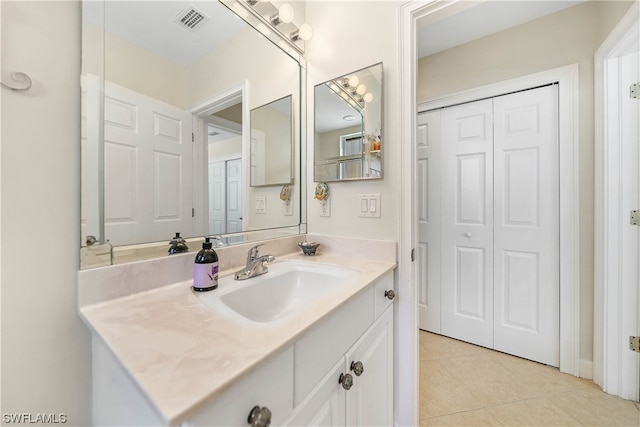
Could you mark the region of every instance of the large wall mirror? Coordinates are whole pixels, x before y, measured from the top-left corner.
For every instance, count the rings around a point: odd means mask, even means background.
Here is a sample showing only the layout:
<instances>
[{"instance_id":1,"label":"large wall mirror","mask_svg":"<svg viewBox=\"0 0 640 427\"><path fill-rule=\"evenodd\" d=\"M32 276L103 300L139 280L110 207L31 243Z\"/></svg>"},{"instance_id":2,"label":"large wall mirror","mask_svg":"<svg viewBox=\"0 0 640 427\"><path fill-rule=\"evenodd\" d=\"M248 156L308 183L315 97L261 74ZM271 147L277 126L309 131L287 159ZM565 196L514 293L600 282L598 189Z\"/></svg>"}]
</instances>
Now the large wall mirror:
<instances>
[{"instance_id":1,"label":"large wall mirror","mask_svg":"<svg viewBox=\"0 0 640 427\"><path fill-rule=\"evenodd\" d=\"M315 86L314 95L315 118L314 123L314 181L319 182L370 179L382 179L383 165L382 155L384 143L382 135L383 111L383 71L382 62L372 66L344 75Z\"/></svg>"},{"instance_id":2,"label":"large wall mirror","mask_svg":"<svg viewBox=\"0 0 640 427\"><path fill-rule=\"evenodd\" d=\"M299 53L280 46L257 30L250 16L242 19L233 11L241 5L229 0L215 1L153 0L135 1L83 1L82 123L82 268L135 260L113 258L145 248L156 256L166 256L169 243L176 233L187 239L220 234L219 243L225 244L299 232L303 219L300 158L304 156L300 122L305 70L301 67ZM271 115L268 142L260 165L266 176L260 183L252 185L251 165L257 160L251 157L253 125L261 127L260 111ZM280 195L283 183L291 186L292 198L285 210Z\"/></svg>"}]
</instances>

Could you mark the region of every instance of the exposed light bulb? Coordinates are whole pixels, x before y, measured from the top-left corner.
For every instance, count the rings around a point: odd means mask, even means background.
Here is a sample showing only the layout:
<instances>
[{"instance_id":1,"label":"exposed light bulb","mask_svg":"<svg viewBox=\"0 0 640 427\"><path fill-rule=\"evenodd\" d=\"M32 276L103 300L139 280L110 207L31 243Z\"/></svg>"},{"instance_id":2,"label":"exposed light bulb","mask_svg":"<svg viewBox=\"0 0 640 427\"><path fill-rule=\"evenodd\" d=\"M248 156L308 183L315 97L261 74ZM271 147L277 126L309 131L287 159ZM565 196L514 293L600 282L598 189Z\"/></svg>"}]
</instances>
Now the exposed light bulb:
<instances>
[{"instance_id":1,"label":"exposed light bulb","mask_svg":"<svg viewBox=\"0 0 640 427\"><path fill-rule=\"evenodd\" d=\"M298 31L298 36L301 40L306 41L310 40L312 38L313 34L313 29L311 25L307 23L303 23L300 27Z\"/></svg>"},{"instance_id":2,"label":"exposed light bulb","mask_svg":"<svg viewBox=\"0 0 640 427\"><path fill-rule=\"evenodd\" d=\"M348 85L355 88L356 87L357 87L359 83L359 79L357 75L352 75L348 80Z\"/></svg>"},{"instance_id":3,"label":"exposed light bulb","mask_svg":"<svg viewBox=\"0 0 640 427\"><path fill-rule=\"evenodd\" d=\"M294 11L293 7L289 4L287 3L283 3L280 7L278 11L278 13L279 21L283 23L290 23L293 21L294 17Z\"/></svg>"},{"instance_id":4,"label":"exposed light bulb","mask_svg":"<svg viewBox=\"0 0 640 427\"><path fill-rule=\"evenodd\" d=\"M365 84L359 84L356 89L356 93L359 95L363 95L366 93L367 89Z\"/></svg>"},{"instance_id":5,"label":"exposed light bulb","mask_svg":"<svg viewBox=\"0 0 640 427\"><path fill-rule=\"evenodd\" d=\"M363 99L367 103L372 101L373 99L373 94L370 92L368 92L364 94Z\"/></svg>"}]
</instances>

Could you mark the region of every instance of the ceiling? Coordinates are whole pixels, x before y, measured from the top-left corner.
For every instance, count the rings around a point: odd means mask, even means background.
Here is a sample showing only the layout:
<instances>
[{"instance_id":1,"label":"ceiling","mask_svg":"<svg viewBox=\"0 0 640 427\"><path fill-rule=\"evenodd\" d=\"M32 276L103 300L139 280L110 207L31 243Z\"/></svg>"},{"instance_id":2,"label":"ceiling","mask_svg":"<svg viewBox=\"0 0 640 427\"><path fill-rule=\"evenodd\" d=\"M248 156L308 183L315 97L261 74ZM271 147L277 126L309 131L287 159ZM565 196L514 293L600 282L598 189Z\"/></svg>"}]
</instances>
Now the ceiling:
<instances>
[{"instance_id":1,"label":"ceiling","mask_svg":"<svg viewBox=\"0 0 640 427\"><path fill-rule=\"evenodd\" d=\"M579 4L584 1L544 0L531 1L527 0L489 0L487 1L462 1L459 9L464 9L460 12L449 16L440 15L440 19L431 17L427 20L418 22L417 47L419 58L427 56L524 23L559 11Z\"/></svg>"},{"instance_id":2,"label":"ceiling","mask_svg":"<svg viewBox=\"0 0 640 427\"><path fill-rule=\"evenodd\" d=\"M248 25L218 1L159 0L131 1L107 0L105 3L103 20L102 2L88 1L83 2L83 21L100 26L104 22L106 30L138 46L155 53L183 66L188 66L213 49L232 38ZM190 5L208 17L193 29L186 28L175 21L177 16Z\"/></svg>"}]
</instances>

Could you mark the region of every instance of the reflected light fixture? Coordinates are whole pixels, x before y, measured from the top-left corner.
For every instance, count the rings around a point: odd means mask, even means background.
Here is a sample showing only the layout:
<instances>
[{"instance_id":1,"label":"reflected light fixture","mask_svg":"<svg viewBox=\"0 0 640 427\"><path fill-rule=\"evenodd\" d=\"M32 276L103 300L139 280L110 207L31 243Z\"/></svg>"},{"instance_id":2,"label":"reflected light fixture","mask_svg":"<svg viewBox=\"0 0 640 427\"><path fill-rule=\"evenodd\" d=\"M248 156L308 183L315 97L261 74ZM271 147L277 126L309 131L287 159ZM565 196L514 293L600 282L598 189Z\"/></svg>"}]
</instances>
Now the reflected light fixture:
<instances>
[{"instance_id":1,"label":"reflected light fixture","mask_svg":"<svg viewBox=\"0 0 640 427\"><path fill-rule=\"evenodd\" d=\"M365 84L361 84L357 86L355 92L359 95L364 95L367 91L366 85Z\"/></svg>"},{"instance_id":2,"label":"reflected light fixture","mask_svg":"<svg viewBox=\"0 0 640 427\"><path fill-rule=\"evenodd\" d=\"M363 100L368 103L372 101L373 99L373 94L370 92L364 93Z\"/></svg>"},{"instance_id":3,"label":"reflected light fixture","mask_svg":"<svg viewBox=\"0 0 640 427\"><path fill-rule=\"evenodd\" d=\"M358 86L359 82L359 77L356 75L354 75L348 78L348 84L349 86L354 88Z\"/></svg>"}]
</instances>

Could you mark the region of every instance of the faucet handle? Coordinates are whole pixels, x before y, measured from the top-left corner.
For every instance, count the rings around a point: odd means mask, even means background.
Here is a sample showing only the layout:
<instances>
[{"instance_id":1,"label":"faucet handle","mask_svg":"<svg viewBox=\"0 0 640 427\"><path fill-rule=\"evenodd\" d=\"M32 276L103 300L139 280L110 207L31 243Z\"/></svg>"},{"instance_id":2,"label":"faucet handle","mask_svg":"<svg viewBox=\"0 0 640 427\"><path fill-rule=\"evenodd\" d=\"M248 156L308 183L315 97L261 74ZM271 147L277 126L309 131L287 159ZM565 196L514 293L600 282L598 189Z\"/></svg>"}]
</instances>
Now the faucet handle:
<instances>
[{"instance_id":1,"label":"faucet handle","mask_svg":"<svg viewBox=\"0 0 640 427\"><path fill-rule=\"evenodd\" d=\"M264 243L263 243L256 245L251 248L248 253L248 259L252 260L258 257L259 249L258 250L259 247L264 245Z\"/></svg>"}]
</instances>

